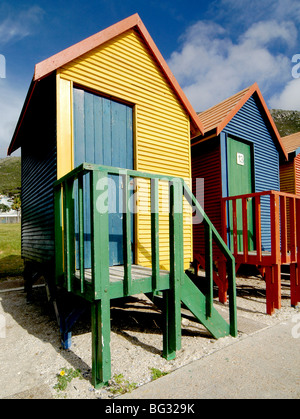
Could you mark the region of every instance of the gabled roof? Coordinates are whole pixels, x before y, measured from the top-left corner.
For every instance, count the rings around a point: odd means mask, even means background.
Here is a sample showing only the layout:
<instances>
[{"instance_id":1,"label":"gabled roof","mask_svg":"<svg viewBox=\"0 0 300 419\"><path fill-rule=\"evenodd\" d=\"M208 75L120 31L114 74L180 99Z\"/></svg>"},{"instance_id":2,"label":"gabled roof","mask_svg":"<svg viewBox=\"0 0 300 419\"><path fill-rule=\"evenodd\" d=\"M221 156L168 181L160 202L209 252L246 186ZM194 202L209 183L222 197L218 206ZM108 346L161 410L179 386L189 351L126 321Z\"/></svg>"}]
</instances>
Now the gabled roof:
<instances>
[{"instance_id":1,"label":"gabled roof","mask_svg":"<svg viewBox=\"0 0 300 419\"><path fill-rule=\"evenodd\" d=\"M204 136L219 135L226 126L250 98L252 95L256 94L261 104L266 117L275 138L286 159L287 158L287 154L282 144L280 135L271 115L257 84L256 82L253 85L241 91L227 99L212 107L203 112L199 113L198 116L204 128Z\"/></svg>"},{"instance_id":2,"label":"gabled roof","mask_svg":"<svg viewBox=\"0 0 300 419\"><path fill-rule=\"evenodd\" d=\"M14 145L20 124L21 124L33 94L36 83L43 78L46 77L56 70L79 57L100 46L106 42L111 40L117 36L131 29L135 29L139 32L157 63L185 109L190 118L191 124L190 123L191 136L195 137L203 133L203 126L196 113L178 83L151 37L138 14L135 14L131 16L70 47L37 64L36 64L33 78L12 140L7 153L10 154L15 150Z\"/></svg>"},{"instance_id":3,"label":"gabled roof","mask_svg":"<svg viewBox=\"0 0 300 419\"><path fill-rule=\"evenodd\" d=\"M292 154L292 158L293 157L297 156L300 152L300 132L299 132L283 137L282 138L282 142L284 147L286 151L289 155Z\"/></svg>"},{"instance_id":4,"label":"gabled roof","mask_svg":"<svg viewBox=\"0 0 300 419\"><path fill-rule=\"evenodd\" d=\"M210 108L198 114L198 116L201 121L203 125L204 131L205 134L215 129L217 136L237 112L237 107L241 108L240 103L246 96L250 88L247 88L229 98Z\"/></svg>"}]
</instances>

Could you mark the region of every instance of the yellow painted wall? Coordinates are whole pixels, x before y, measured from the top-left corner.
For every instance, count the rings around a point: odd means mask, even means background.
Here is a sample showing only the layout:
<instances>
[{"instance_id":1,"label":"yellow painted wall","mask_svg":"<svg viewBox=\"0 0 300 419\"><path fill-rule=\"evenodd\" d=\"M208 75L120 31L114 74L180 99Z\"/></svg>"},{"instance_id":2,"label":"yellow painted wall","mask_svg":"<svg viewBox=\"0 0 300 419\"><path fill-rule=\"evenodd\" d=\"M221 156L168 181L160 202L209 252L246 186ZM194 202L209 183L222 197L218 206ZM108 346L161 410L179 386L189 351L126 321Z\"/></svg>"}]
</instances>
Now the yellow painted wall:
<instances>
[{"instance_id":1,"label":"yellow painted wall","mask_svg":"<svg viewBox=\"0 0 300 419\"><path fill-rule=\"evenodd\" d=\"M190 132L189 117L149 51L140 35L132 29L57 70L58 84L58 112L62 112L58 117L58 163L61 168L60 173L68 169L72 160L72 108L69 101L72 96L72 83L92 89L98 92L130 103L134 105L135 124L134 131L134 143L135 159L134 166L136 170L182 177L190 184L191 171L190 158ZM149 190L145 182L139 182L138 207L139 211L136 217L136 230L138 235L136 239L136 262L148 266L151 260ZM168 212L160 216L160 266L168 269L169 254L168 231ZM187 268L192 258L192 232L189 205L184 203L185 212L184 217L184 243L185 267ZM168 203L162 198L166 196L161 183L160 202L168 208Z\"/></svg>"},{"instance_id":2,"label":"yellow painted wall","mask_svg":"<svg viewBox=\"0 0 300 419\"><path fill-rule=\"evenodd\" d=\"M68 80L61 79L58 74L56 78L57 100L57 177L58 179L68 173L73 169L73 140L72 117L72 83Z\"/></svg>"}]
</instances>

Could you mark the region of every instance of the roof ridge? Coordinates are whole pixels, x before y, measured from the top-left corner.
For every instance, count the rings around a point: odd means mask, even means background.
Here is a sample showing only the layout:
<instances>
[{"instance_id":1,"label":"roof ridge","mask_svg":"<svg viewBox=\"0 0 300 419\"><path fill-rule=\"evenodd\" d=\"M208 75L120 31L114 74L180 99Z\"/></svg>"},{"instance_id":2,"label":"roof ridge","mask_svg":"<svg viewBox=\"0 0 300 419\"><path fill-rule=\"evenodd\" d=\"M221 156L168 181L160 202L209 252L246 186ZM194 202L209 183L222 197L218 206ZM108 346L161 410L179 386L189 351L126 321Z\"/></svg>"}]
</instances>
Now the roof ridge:
<instances>
[{"instance_id":1,"label":"roof ridge","mask_svg":"<svg viewBox=\"0 0 300 419\"><path fill-rule=\"evenodd\" d=\"M229 101L229 100L234 98L240 95L244 94L254 86L252 85L242 90L227 98L205 110L196 114L199 116L205 113L210 111L215 108L220 106L223 104L224 104Z\"/></svg>"}]
</instances>

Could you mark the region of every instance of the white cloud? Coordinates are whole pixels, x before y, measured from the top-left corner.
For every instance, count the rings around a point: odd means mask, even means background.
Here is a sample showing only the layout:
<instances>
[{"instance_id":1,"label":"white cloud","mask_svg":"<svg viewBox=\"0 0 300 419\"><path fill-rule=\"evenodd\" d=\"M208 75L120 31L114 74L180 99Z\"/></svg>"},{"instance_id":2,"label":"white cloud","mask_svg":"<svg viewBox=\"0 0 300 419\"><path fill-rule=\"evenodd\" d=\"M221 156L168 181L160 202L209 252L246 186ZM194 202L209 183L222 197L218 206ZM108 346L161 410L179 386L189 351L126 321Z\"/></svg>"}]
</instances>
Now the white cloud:
<instances>
[{"instance_id":1,"label":"white cloud","mask_svg":"<svg viewBox=\"0 0 300 419\"><path fill-rule=\"evenodd\" d=\"M297 39L297 30L293 23L270 21L253 23L247 30L234 41L230 38L230 34L221 26L212 22L199 21L188 29L182 38L182 46L180 50L173 53L169 59L168 63L192 104L197 111L204 110L257 81L263 92L274 93L274 87L277 91L279 86L285 85L291 79L291 71L290 58L280 53L273 53L271 46L274 42L280 42L284 44L289 44Z\"/></svg>"},{"instance_id":2,"label":"white cloud","mask_svg":"<svg viewBox=\"0 0 300 419\"><path fill-rule=\"evenodd\" d=\"M281 93L273 96L269 101L270 107L276 109L291 110L295 110L300 111L300 78L298 79L293 79L286 85Z\"/></svg>"},{"instance_id":3,"label":"white cloud","mask_svg":"<svg viewBox=\"0 0 300 419\"><path fill-rule=\"evenodd\" d=\"M0 85L0 151L0 158L6 157L7 151L9 145L15 128L23 105L24 99L24 91L22 94L18 89L18 91L7 83L7 80L1 80Z\"/></svg>"},{"instance_id":4,"label":"white cloud","mask_svg":"<svg viewBox=\"0 0 300 419\"><path fill-rule=\"evenodd\" d=\"M300 22L300 4L299 0L242 0L222 0L213 4L216 8L215 13L218 17L224 20L228 20L228 19L236 25L247 24L248 26L255 21L275 20L279 22L286 21L292 21L298 23Z\"/></svg>"},{"instance_id":5,"label":"white cloud","mask_svg":"<svg viewBox=\"0 0 300 419\"><path fill-rule=\"evenodd\" d=\"M269 21L261 21L253 24L245 33L242 37L244 40L244 42L249 42L253 45L262 46L268 46L271 42L279 40L284 42L291 47L293 47L296 45L297 37L297 31L296 27L294 23L290 21L284 21L279 23L275 20L271 20Z\"/></svg>"},{"instance_id":6,"label":"white cloud","mask_svg":"<svg viewBox=\"0 0 300 419\"><path fill-rule=\"evenodd\" d=\"M24 10L17 12L15 10L11 10L11 11L5 19L0 22L0 46L3 46L9 43L17 41L32 34L35 29L36 25L42 20L44 13L43 9L38 6L34 6Z\"/></svg>"}]
</instances>

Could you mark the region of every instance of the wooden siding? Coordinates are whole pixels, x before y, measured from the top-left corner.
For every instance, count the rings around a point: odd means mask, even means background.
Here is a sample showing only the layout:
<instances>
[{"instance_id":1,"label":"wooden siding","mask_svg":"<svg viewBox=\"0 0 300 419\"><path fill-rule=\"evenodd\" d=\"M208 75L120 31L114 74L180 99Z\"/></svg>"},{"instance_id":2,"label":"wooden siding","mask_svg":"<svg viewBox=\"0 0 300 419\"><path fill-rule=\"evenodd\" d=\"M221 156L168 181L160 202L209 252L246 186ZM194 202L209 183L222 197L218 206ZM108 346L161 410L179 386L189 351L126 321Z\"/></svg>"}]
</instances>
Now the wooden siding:
<instances>
[{"instance_id":1,"label":"wooden siding","mask_svg":"<svg viewBox=\"0 0 300 419\"><path fill-rule=\"evenodd\" d=\"M183 177L190 186L190 127L189 118L147 47L138 33L134 30L129 30L85 55L64 66L58 70L59 78L114 98L133 105L135 119L134 136L135 170ZM138 231L136 255L136 263L149 264L151 248L149 244L150 236L150 218L141 214L136 215L136 231ZM160 219L161 268L168 268L168 215L164 215ZM192 259L192 230L189 210L185 202L185 225L184 234L185 268ZM139 206L149 210L149 204L147 188L139 189ZM64 157L63 153L58 148L58 165ZM63 124L70 124L71 114L68 121L64 120ZM71 142L69 137L60 140Z\"/></svg>"},{"instance_id":2,"label":"wooden siding","mask_svg":"<svg viewBox=\"0 0 300 419\"><path fill-rule=\"evenodd\" d=\"M280 166L280 189L281 191L293 194L295 193L295 169L294 162L288 162L286 163L282 163Z\"/></svg>"},{"instance_id":3,"label":"wooden siding","mask_svg":"<svg viewBox=\"0 0 300 419\"><path fill-rule=\"evenodd\" d=\"M26 121L22 128L23 132L19 134L25 139L22 142L21 156L22 166L21 172L22 180L22 191L21 195L22 203L22 257L26 259L42 263L53 259L54 255L54 217L53 194L53 184L56 179L56 128L55 78L51 77L42 80L37 88L35 99L31 104Z\"/></svg>"},{"instance_id":4,"label":"wooden siding","mask_svg":"<svg viewBox=\"0 0 300 419\"><path fill-rule=\"evenodd\" d=\"M229 135L233 135L238 139L254 143L254 182L255 192L260 192L270 190L280 190L279 171L279 154L262 113L253 96L243 105L243 106L222 131ZM262 200L262 240L263 250L269 250L271 245L271 239L269 205L267 201L268 197Z\"/></svg>"},{"instance_id":5,"label":"wooden siding","mask_svg":"<svg viewBox=\"0 0 300 419\"><path fill-rule=\"evenodd\" d=\"M221 199L222 195L221 184L221 170L220 147L219 139L217 138L213 140L207 141L192 148L192 169L193 193L196 197L199 192L196 188L196 179L204 179L204 209L210 220L221 234ZM204 254L205 250L204 233L203 223L195 223L193 226L193 246L194 258L196 257L197 253Z\"/></svg>"},{"instance_id":6,"label":"wooden siding","mask_svg":"<svg viewBox=\"0 0 300 419\"><path fill-rule=\"evenodd\" d=\"M298 195L300 195L300 154L298 154L294 160L295 168L295 185L296 183L295 193Z\"/></svg>"}]
</instances>

